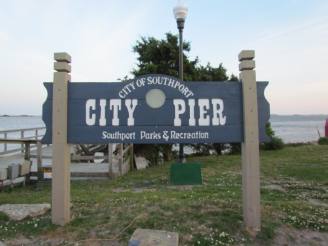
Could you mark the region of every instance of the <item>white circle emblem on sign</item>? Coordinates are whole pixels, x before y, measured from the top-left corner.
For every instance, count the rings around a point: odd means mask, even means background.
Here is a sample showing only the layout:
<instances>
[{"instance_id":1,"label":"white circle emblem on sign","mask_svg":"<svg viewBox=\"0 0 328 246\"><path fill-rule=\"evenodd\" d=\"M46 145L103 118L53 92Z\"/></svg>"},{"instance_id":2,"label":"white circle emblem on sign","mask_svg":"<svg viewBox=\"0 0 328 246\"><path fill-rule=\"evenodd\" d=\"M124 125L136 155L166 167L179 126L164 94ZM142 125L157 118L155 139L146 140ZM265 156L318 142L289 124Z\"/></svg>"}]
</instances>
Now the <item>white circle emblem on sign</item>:
<instances>
[{"instance_id":1,"label":"white circle emblem on sign","mask_svg":"<svg viewBox=\"0 0 328 246\"><path fill-rule=\"evenodd\" d=\"M148 91L146 95L146 101L149 107L154 108L160 108L165 102L166 97L164 92L162 90L158 89L152 89Z\"/></svg>"}]
</instances>

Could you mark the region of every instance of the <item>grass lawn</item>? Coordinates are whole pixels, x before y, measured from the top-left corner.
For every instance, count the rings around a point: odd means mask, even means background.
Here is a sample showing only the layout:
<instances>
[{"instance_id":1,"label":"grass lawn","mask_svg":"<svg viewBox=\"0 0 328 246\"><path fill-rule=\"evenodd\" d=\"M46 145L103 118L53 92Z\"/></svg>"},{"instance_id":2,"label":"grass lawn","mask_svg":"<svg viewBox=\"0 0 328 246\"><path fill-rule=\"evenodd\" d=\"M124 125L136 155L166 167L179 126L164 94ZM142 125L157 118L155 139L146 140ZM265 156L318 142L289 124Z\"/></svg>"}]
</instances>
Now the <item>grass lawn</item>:
<instances>
[{"instance_id":1,"label":"grass lawn","mask_svg":"<svg viewBox=\"0 0 328 246\"><path fill-rule=\"evenodd\" d=\"M132 172L125 176L114 180L72 181L71 190L73 221L64 227L58 227L51 224L50 213L37 219L27 219L21 222L12 222L4 215L0 213L0 240L4 241L22 237L32 240L57 240L62 243L68 245L78 241L83 245L126 245L129 239L136 228L143 228L164 230L178 232L180 237L180 245L225 245L229 244L262 245L268 245L273 242L277 229L284 225L289 228L306 229L313 231L328 232L328 146L306 145L295 147L288 147L279 151L261 151L261 186L262 230L255 239L248 236L243 227L241 192L241 161L239 155L194 157L189 161L202 163L203 185L191 187L174 187L169 185L168 174L169 164L147 169L143 171ZM21 187L0 192L0 204L13 203L50 203L51 191L51 183L41 183L35 186Z\"/></svg>"}]
</instances>

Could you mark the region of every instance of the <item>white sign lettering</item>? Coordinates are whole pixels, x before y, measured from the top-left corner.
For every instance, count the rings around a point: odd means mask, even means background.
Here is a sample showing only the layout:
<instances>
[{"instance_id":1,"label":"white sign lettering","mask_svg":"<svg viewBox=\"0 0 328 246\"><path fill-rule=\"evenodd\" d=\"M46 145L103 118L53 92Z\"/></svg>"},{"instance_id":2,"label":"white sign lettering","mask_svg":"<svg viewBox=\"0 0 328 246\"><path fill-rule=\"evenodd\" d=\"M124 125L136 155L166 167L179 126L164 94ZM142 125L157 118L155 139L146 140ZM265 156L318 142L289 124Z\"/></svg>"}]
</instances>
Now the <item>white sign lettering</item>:
<instances>
[{"instance_id":1,"label":"white sign lettering","mask_svg":"<svg viewBox=\"0 0 328 246\"><path fill-rule=\"evenodd\" d=\"M224 101L219 98L215 98L211 99L173 99L172 102L174 110L174 119L172 119L172 126L183 126L182 117L189 119L184 123L188 126L214 126L225 125L227 121L227 118L224 113ZM88 126L95 126L98 121L98 126L106 126L109 122L113 126L118 126L126 124L128 126L135 126L135 111L138 106L138 99L111 99L107 101L106 99L87 99L85 106L85 121ZM122 115L127 115L127 119L122 119ZM194 112L199 112L197 119ZM111 116L111 122L106 118ZM121 122L120 120L126 120L125 122ZM108 109L110 113L106 113Z\"/></svg>"}]
</instances>

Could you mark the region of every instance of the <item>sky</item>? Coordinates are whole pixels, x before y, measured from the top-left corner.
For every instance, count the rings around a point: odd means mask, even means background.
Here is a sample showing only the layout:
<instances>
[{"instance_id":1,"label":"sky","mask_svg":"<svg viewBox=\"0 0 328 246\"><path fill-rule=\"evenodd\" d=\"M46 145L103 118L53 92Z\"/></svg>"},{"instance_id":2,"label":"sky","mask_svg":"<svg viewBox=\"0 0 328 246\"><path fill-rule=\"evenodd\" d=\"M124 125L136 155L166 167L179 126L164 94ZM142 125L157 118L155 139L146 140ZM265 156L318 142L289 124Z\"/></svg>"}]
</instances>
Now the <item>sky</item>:
<instances>
[{"instance_id":1,"label":"sky","mask_svg":"<svg viewBox=\"0 0 328 246\"><path fill-rule=\"evenodd\" d=\"M166 32L178 33L172 9L177 4L176 0L55 0L0 0L0 114L27 114L40 115L43 103L47 95L42 83L53 79L53 52L68 52L72 57L72 82L111 82L130 74L131 70L136 66L136 55L132 50L133 45L142 37L164 38ZM184 39L191 43L190 59L198 56L202 64L210 62L214 67L222 63L229 73L238 74L238 53L244 49L255 49L257 81L270 81L265 93L270 105L272 114L328 114L328 0L322 0L190 0L184 0L189 10L185 25Z\"/></svg>"}]
</instances>

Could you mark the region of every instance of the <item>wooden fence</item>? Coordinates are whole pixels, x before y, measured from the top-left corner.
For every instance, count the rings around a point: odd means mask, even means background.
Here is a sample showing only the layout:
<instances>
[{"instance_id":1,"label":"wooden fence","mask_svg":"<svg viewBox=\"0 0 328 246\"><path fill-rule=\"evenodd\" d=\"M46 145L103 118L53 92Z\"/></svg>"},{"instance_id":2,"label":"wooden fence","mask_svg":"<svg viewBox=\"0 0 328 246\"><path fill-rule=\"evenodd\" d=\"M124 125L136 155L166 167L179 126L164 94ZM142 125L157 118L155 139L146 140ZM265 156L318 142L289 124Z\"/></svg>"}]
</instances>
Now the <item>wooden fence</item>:
<instances>
[{"instance_id":1,"label":"wooden fence","mask_svg":"<svg viewBox=\"0 0 328 246\"><path fill-rule=\"evenodd\" d=\"M36 128L30 128L18 129L4 130L0 131L0 155L20 153L20 152L25 154L24 159L37 158L38 170L39 172L42 168L42 159L52 159L52 156L42 155L42 145L40 141L44 135L46 129L43 127L38 127ZM103 156L89 156L74 154L71 155L71 162L75 162L88 161L93 162L94 160L101 159L109 164L108 172L108 176L113 177L124 175L124 174L133 169L134 154L133 151L133 144L124 145L120 144L116 145L116 150L117 154L114 155L115 150L113 148L114 144L108 144L108 154ZM37 149L36 154L30 154L30 149ZM8 148L13 145L15 147ZM27 141L29 140L35 140L33 141Z\"/></svg>"},{"instance_id":2,"label":"wooden fence","mask_svg":"<svg viewBox=\"0 0 328 246\"><path fill-rule=\"evenodd\" d=\"M44 136L45 128L43 127L38 127L36 128L30 128L18 129L4 130L0 131L0 139L5 139L3 140L10 139L18 139L22 140L27 139L32 139L39 140ZM2 142L1 144L0 142L0 155L8 154L13 153L19 152L23 153L24 151L24 144L22 144L18 145L17 143ZM36 144L32 144L34 145L31 145L31 148L37 148ZM14 146L14 148L9 148L10 146ZM21 147L17 147L17 145L19 146Z\"/></svg>"}]
</instances>

